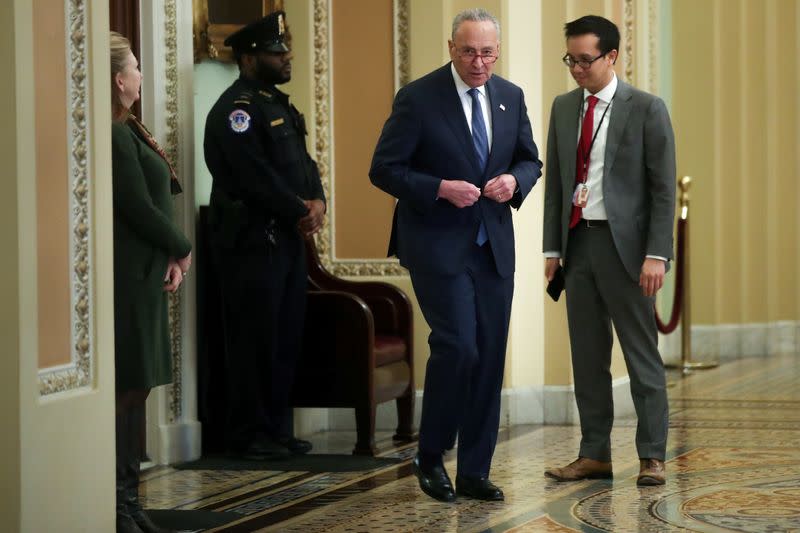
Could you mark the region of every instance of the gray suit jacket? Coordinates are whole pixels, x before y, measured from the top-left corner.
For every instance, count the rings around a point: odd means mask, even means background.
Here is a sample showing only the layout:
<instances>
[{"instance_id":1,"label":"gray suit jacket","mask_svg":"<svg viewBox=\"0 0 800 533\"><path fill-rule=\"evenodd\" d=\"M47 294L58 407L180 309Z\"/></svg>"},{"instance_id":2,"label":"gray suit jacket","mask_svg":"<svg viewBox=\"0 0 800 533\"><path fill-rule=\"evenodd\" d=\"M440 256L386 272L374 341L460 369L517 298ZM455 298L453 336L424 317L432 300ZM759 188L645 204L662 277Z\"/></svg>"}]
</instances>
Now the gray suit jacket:
<instances>
[{"instance_id":1,"label":"gray suit jacket","mask_svg":"<svg viewBox=\"0 0 800 533\"><path fill-rule=\"evenodd\" d=\"M676 178L674 134L666 107L660 98L639 90L620 80L610 113L602 184L604 203L615 245L627 272L634 280L638 279L646 255L655 255L671 259L673 255L673 231ZM543 251L560 251L562 259L566 257L573 192L575 188L576 158L580 107L584 89L579 88L555 98L552 108L547 145Z\"/></svg>"}]
</instances>

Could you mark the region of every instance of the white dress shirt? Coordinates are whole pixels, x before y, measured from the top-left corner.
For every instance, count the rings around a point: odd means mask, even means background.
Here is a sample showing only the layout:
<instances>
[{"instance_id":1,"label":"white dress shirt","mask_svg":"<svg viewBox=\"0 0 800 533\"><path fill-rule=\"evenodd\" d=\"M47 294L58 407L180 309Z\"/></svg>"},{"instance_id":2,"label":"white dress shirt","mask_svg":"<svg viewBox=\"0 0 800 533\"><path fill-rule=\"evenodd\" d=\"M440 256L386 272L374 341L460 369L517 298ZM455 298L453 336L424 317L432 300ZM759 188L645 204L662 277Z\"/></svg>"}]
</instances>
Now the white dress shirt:
<instances>
[{"instance_id":1,"label":"white dress shirt","mask_svg":"<svg viewBox=\"0 0 800 533\"><path fill-rule=\"evenodd\" d=\"M472 98L468 93L470 87L463 81L451 62L451 70L456 87L462 106L470 132L472 132ZM492 133L490 104L485 85L477 87L479 94L479 99L486 129L489 150L491 151L492 141Z\"/></svg>"},{"instance_id":2,"label":"white dress shirt","mask_svg":"<svg viewBox=\"0 0 800 533\"><path fill-rule=\"evenodd\" d=\"M618 81L616 74L613 74L612 80L602 89L593 95L599 99L594 109L593 122L593 133L596 137L591 149L586 185L589 190L587 205L582 210L582 218L588 220L608 220L603 198L603 177L608 129L613 111L612 99L617 89ZM583 95L583 104L578 124L578 136L576 140L576 149L580 140L581 128L585 114L588 109L588 97L593 94L584 88ZM546 251L544 257L557 258L561 257L559 251ZM647 255L647 257L667 261L663 257ZM605 112L605 118L600 122Z\"/></svg>"},{"instance_id":3,"label":"white dress shirt","mask_svg":"<svg viewBox=\"0 0 800 533\"><path fill-rule=\"evenodd\" d=\"M611 81L601 90L594 95L599 99L594 109L592 134L596 136L590 152L589 163L586 185L589 190L587 205L582 209L582 217L587 220L608 220L603 199L603 189L602 185L608 128L613 110L612 99L616 91L618 83L615 73ZM583 103L578 130L578 137L576 141L576 150L580 137L581 126L588 106L588 98L592 94L584 88L583 95ZM605 118L600 122L605 111Z\"/></svg>"}]
</instances>

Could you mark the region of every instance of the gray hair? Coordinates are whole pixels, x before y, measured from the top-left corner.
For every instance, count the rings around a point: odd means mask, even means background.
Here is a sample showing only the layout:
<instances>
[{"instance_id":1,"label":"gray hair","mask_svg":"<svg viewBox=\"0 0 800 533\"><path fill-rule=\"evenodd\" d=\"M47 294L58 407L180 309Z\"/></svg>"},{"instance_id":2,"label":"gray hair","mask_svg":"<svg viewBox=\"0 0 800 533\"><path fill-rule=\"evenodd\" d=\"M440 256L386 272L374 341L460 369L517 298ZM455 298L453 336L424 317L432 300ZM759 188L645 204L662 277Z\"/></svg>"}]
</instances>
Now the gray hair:
<instances>
[{"instance_id":1,"label":"gray hair","mask_svg":"<svg viewBox=\"0 0 800 533\"><path fill-rule=\"evenodd\" d=\"M479 22L491 21L495 27L498 41L500 41L500 24L496 18L483 8L473 8L464 10L456 15L453 21L452 28L451 39L455 41L455 34L462 23L466 21Z\"/></svg>"}]
</instances>

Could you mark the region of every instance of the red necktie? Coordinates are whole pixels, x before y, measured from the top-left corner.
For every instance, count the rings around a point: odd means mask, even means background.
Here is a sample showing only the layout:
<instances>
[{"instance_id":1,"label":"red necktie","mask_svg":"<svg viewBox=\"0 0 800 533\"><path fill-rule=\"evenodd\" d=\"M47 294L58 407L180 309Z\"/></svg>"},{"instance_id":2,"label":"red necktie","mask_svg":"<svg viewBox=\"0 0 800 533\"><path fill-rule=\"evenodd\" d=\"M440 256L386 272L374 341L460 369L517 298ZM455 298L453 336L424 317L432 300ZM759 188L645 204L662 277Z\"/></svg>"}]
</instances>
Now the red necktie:
<instances>
[{"instance_id":1,"label":"red necktie","mask_svg":"<svg viewBox=\"0 0 800 533\"><path fill-rule=\"evenodd\" d=\"M584 116L579 143L577 149L576 171L575 184L576 189L580 183L584 183L588 177L588 169L590 161L590 148L592 143L593 129L593 119L594 109L599 99L591 94L588 98L588 107ZM583 208L573 205L569 228L576 227L582 216L582 209Z\"/></svg>"}]
</instances>

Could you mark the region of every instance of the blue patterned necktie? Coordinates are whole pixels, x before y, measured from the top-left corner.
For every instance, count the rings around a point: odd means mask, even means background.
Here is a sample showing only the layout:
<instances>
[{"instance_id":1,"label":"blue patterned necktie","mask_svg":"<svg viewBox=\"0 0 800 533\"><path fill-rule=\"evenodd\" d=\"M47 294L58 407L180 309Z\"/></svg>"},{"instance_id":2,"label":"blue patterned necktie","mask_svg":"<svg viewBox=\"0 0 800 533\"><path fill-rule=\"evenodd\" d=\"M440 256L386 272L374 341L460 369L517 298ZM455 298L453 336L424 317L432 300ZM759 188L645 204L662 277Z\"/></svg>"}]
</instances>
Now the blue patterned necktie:
<instances>
[{"instance_id":1,"label":"blue patterned necktie","mask_svg":"<svg viewBox=\"0 0 800 533\"><path fill-rule=\"evenodd\" d=\"M487 132L479 99L479 92L477 88L471 88L468 92L472 100L472 117L471 121L472 129L472 137L481 170L485 170L489 154L488 137ZM476 239L477 246L483 246L488 240L488 235L482 219L481 221Z\"/></svg>"}]
</instances>

